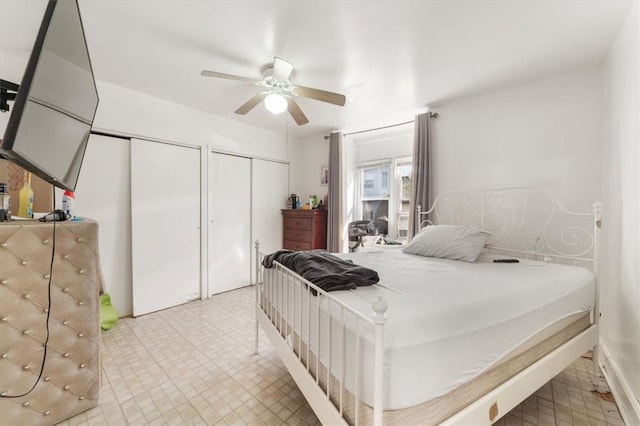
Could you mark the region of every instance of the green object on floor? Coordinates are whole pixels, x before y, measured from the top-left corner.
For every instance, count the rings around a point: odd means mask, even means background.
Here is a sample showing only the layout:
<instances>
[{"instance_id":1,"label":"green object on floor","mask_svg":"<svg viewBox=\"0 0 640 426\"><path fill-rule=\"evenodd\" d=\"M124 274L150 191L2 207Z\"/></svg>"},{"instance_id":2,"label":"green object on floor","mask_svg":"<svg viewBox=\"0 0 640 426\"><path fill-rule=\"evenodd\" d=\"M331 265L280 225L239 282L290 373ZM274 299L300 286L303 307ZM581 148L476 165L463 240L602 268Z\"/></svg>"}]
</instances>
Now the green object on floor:
<instances>
[{"instance_id":1,"label":"green object on floor","mask_svg":"<svg viewBox=\"0 0 640 426\"><path fill-rule=\"evenodd\" d=\"M101 306L101 326L102 330L108 330L114 326L118 319L119 315L116 309L112 306L110 296L108 293L105 293L100 296Z\"/></svg>"}]
</instances>

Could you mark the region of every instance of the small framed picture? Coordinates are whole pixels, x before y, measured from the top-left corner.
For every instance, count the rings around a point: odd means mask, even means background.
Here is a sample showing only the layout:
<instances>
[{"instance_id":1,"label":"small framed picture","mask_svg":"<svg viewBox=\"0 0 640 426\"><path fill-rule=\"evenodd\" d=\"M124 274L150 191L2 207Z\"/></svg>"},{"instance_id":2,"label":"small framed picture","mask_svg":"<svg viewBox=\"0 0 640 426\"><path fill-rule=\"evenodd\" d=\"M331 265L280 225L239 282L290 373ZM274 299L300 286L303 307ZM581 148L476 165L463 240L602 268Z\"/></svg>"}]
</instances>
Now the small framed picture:
<instances>
[{"instance_id":1,"label":"small framed picture","mask_svg":"<svg viewBox=\"0 0 640 426\"><path fill-rule=\"evenodd\" d=\"M329 169L327 165L322 165L321 168L321 182L320 182L322 186L327 186L329 181Z\"/></svg>"}]
</instances>

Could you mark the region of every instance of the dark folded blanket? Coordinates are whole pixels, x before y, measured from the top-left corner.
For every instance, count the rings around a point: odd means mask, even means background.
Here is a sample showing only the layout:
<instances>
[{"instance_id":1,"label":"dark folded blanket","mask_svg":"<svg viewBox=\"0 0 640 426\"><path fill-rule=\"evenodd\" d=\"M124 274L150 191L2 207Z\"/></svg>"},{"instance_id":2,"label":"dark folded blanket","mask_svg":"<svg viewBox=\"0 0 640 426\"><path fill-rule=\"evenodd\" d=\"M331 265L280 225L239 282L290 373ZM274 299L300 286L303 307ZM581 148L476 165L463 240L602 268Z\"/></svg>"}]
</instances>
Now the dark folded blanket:
<instances>
[{"instance_id":1,"label":"dark folded blanket","mask_svg":"<svg viewBox=\"0 0 640 426\"><path fill-rule=\"evenodd\" d=\"M354 264L351 260L346 260L333 255L325 251L302 251L294 252L290 250L279 250L265 257L262 263L265 268L272 268L274 260L326 291L355 289L359 286L367 286L377 283L379 279L377 272L371 269Z\"/></svg>"}]
</instances>

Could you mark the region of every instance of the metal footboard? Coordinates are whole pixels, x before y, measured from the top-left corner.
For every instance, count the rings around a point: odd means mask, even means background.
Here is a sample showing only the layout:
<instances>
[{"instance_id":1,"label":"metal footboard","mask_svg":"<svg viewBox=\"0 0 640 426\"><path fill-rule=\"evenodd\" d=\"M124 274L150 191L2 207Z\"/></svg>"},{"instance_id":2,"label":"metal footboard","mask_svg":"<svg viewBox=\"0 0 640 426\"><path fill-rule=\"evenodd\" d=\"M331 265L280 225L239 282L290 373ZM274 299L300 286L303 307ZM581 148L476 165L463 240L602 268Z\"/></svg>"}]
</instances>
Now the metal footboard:
<instances>
[{"instance_id":1,"label":"metal footboard","mask_svg":"<svg viewBox=\"0 0 640 426\"><path fill-rule=\"evenodd\" d=\"M269 270L262 266L263 255L260 251L259 242L256 242L256 328L255 351L258 352L258 329L260 323L285 363L298 363L291 373L294 378L323 423L334 423L337 415L343 423L345 418L349 423L360 424L365 400L373 407L373 424L381 426L383 411L383 375L384 325L386 321L387 303L380 297L373 302L371 314L367 315L354 309L277 262ZM362 389L365 374L369 384L373 376L373 388ZM307 395L309 384L314 386L316 395ZM286 356L287 360L281 355L283 350L289 352ZM322 398L318 397L317 392L322 392Z\"/></svg>"}]
</instances>

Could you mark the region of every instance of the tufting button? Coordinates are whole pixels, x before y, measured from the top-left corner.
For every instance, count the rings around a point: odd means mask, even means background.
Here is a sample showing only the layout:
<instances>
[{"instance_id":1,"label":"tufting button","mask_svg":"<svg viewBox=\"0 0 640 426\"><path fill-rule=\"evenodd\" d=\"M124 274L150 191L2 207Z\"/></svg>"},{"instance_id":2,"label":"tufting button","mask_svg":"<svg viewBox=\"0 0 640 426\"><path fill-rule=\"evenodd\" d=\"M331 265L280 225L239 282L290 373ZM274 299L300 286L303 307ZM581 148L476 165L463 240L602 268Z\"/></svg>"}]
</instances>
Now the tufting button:
<instances>
[{"instance_id":1,"label":"tufting button","mask_svg":"<svg viewBox=\"0 0 640 426\"><path fill-rule=\"evenodd\" d=\"M64 320L66 321L62 321L64 322L61 324L66 325L68 324L68 320Z\"/></svg>"},{"instance_id":2,"label":"tufting button","mask_svg":"<svg viewBox=\"0 0 640 426\"><path fill-rule=\"evenodd\" d=\"M65 385L63 388L64 391L65 389L65 391L69 389L69 385Z\"/></svg>"},{"instance_id":3,"label":"tufting button","mask_svg":"<svg viewBox=\"0 0 640 426\"><path fill-rule=\"evenodd\" d=\"M28 330L24 330L23 333L25 335L27 335L31 332Z\"/></svg>"},{"instance_id":4,"label":"tufting button","mask_svg":"<svg viewBox=\"0 0 640 426\"><path fill-rule=\"evenodd\" d=\"M4 248L7 247L7 243L5 242L1 243L0 242L0 246Z\"/></svg>"},{"instance_id":5,"label":"tufting button","mask_svg":"<svg viewBox=\"0 0 640 426\"><path fill-rule=\"evenodd\" d=\"M21 263L23 265L27 265L28 263L28 261L26 260L22 260Z\"/></svg>"},{"instance_id":6,"label":"tufting button","mask_svg":"<svg viewBox=\"0 0 640 426\"><path fill-rule=\"evenodd\" d=\"M43 277L46 279L49 279L50 277L50 275L49 274L45 274Z\"/></svg>"},{"instance_id":7,"label":"tufting button","mask_svg":"<svg viewBox=\"0 0 640 426\"><path fill-rule=\"evenodd\" d=\"M23 365L23 370L29 370L30 369L29 365L25 365L24 367Z\"/></svg>"},{"instance_id":8,"label":"tufting button","mask_svg":"<svg viewBox=\"0 0 640 426\"><path fill-rule=\"evenodd\" d=\"M4 359L7 358L8 355L5 353L1 355L0 354L0 358Z\"/></svg>"},{"instance_id":9,"label":"tufting button","mask_svg":"<svg viewBox=\"0 0 640 426\"><path fill-rule=\"evenodd\" d=\"M69 357L69 353L67 353L63 354L64 359L65 358L68 358Z\"/></svg>"},{"instance_id":10,"label":"tufting button","mask_svg":"<svg viewBox=\"0 0 640 426\"><path fill-rule=\"evenodd\" d=\"M50 379L49 375L48 377L47 375L44 379L44 381L49 381Z\"/></svg>"},{"instance_id":11,"label":"tufting button","mask_svg":"<svg viewBox=\"0 0 640 426\"><path fill-rule=\"evenodd\" d=\"M30 402L28 401L24 402L23 405L24 407L28 407L30 404Z\"/></svg>"},{"instance_id":12,"label":"tufting button","mask_svg":"<svg viewBox=\"0 0 640 426\"><path fill-rule=\"evenodd\" d=\"M85 368L86 365L83 363L84 364L80 364L79 367L79 368L83 369L81 368Z\"/></svg>"},{"instance_id":13,"label":"tufting button","mask_svg":"<svg viewBox=\"0 0 640 426\"><path fill-rule=\"evenodd\" d=\"M2 284L8 284L8 280L4 279L6 280L2 280L1 283Z\"/></svg>"},{"instance_id":14,"label":"tufting button","mask_svg":"<svg viewBox=\"0 0 640 426\"><path fill-rule=\"evenodd\" d=\"M79 301L78 304L79 305L84 305L84 302L83 301Z\"/></svg>"},{"instance_id":15,"label":"tufting button","mask_svg":"<svg viewBox=\"0 0 640 426\"><path fill-rule=\"evenodd\" d=\"M79 400L83 400L86 398L84 396L80 396L79 399Z\"/></svg>"},{"instance_id":16,"label":"tufting button","mask_svg":"<svg viewBox=\"0 0 640 426\"><path fill-rule=\"evenodd\" d=\"M66 253L64 256L63 254L63 259L68 259L69 257L68 253L67 255Z\"/></svg>"},{"instance_id":17,"label":"tufting button","mask_svg":"<svg viewBox=\"0 0 640 426\"><path fill-rule=\"evenodd\" d=\"M44 239L46 240L43 240L43 244L48 244L49 240L48 239Z\"/></svg>"},{"instance_id":18,"label":"tufting button","mask_svg":"<svg viewBox=\"0 0 640 426\"><path fill-rule=\"evenodd\" d=\"M67 293L68 291L69 293L69 288L67 287L63 289L63 292Z\"/></svg>"},{"instance_id":19,"label":"tufting button","mask_svg":"<svg viewBox=\"0 0 640 426\"><path fill-rule=\"evenodd\" d=\"M48 416L51 412L48 410L43 413L45 416Z\"/></svg>"},{"instance_id":20,"label":"tufting button","mask_svg":"<svg viewBox=\"0 0 640 426\"><path fill-rule=\"evenodd\" d=\"M47 309L46 307L44 310L43 308L43 313L48 313L49 311L48 307Z\"/></svg>"},{"instance_id":21,"label":"tufting button","mask_svg":"<svg viewBox=\"0 0 640 426\"><path fill-rule=\"evenodd\" d=\"M8 394L7 391L4 391L0 393L0 396L6 396Z\"/></svg>"},{"instance_id":22,"label":"tufting button","mask_svg":"<svg viewBox=\"0 0 640 426\"><path fill-rule=\"evenodd\" d=\"M82 242L84 240L82 238L78 238L77 240L78 242Z\"/></svg>"},{"instance_id":23,"label":"tufting button","mask_svg":"<svg viewBox=\"0 0 640 426\"><path fill-rule=\"evenodd\" d=\"M8 319L8 317L2 317L1 320L2 322L6 322Z\"/></svg>"},{"instance_id":24,"label":"tufting button","mask_svg":"<svg viewBox=\"0 0 640 426\"><path fill-rule=\"evenodd\" d=\"M84 272L84 269L81 269L77 272L80 274L84 274L85 270Z\"/></svg>"},{"instance_id":25,"label":"tufting button","mask_svg":"<svg viewBox=\"0 0 640 426\"><path fill-rule=\"evenodd\" d=\"M25 294L23 297L25 298L23 299L29 299L30 297L30 295L29 294Z\"/></svg>"},{"instance_id":26,"label":"tufting button","mask_svg":"<svg viewBox=\"0 0 640 426\"><path fill-rule=\"evenodd\" d=\"M83 333L79 333L78 336L80 338L84 337L84 334Z\"/></svg>"}]
</instances>

